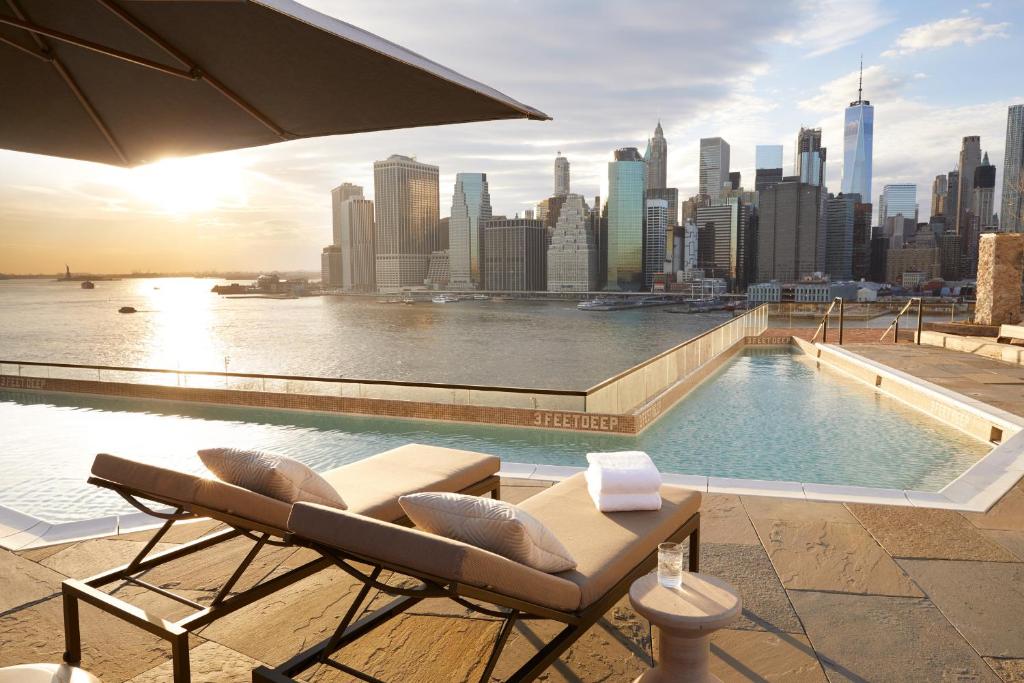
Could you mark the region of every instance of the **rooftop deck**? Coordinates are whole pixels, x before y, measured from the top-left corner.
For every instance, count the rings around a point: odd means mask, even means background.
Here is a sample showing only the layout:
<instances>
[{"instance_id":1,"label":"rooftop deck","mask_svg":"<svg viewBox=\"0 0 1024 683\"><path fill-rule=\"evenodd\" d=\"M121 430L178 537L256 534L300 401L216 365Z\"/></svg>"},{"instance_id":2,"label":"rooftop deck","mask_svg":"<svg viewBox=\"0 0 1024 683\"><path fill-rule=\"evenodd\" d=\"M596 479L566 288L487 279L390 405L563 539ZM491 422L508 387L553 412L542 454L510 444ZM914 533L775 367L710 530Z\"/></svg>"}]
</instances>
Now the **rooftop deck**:
<instances>
[{"instance_id":1,"label":"rooftop deck","mask_svg":"<svg viewBox=\"0 0 1024 683\"><path fill-rule=\"evenodd\" d=\"M901 507L828 503L716 494L706 495L702 509L702 571L724 578L738 588L744 599L744 617L712 639L713 672L725 681L857 681L1024 681L1024 629L1018 627L1024 604L1024 483L1019 483L985 514ZM329 569L209 626L192 639L193 680L223 683L250 681L250 670L260 663L277 664L330 634L355 592L352 580L338 570ZM84 577L129 560L152 532L12 553L0 550L0 666L35 661L59 661L63 649L60 583L64 577ZM499 623L491 619L455 613L448 604L427 600L347 651L351 663L387 681L475 680ZM848 349L1024 417L1024 368L968 354L907 344L863 344ZM626 681L639 674L650 660L649 630L623 599L548 671L547 681ZM83 604L83 665L107 681L170 681L169 650L158 640ZM208 552L148 574L148 581L175 587L201 602L211 598L219 580L242 558L245 543ZM495 677L500 680L535 651L538 633L555 626L538 622L518 625ZM295 566L308 550L266 549L239 587ZM516 503L550 484L511 479L504 481L503 497ZM172 533L167 544L185 542L210 531L213 523L197 522ZM178 604L147 594L148 605L175 616ZM331 668L320 668L309 681L350 681ZM140 589L122 586L120 595L138 595Z\"/></svg>"}]
</instances>

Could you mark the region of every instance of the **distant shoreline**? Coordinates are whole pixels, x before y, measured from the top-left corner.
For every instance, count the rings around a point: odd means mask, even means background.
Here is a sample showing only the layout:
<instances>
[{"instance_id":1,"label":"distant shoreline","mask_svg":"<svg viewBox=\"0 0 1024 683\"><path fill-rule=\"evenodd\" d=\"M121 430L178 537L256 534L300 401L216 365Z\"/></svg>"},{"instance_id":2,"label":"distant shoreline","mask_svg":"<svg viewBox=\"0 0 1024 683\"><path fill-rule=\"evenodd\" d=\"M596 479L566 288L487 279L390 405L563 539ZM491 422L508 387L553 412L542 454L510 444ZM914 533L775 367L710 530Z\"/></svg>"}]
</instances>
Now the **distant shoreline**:
<instances>
[{"instance_id":1,"label":"distant shoreline","mask_svg":"<svg viewBox=\"0 0 1024 683\"><path fill-rule=\"evenodd\" d=\"M44 274L16 274L0 273L0 280L41 280L79 282L84 279L108 280L129 279L154 279L177 278L240 280L254 280L262 274L269 272L273 272L284 278L296 278L319 279L321 273L310 271L249 271L233 272L189 273L74 273L69 281L63 272Z\"/></svg>"}]
</instances>

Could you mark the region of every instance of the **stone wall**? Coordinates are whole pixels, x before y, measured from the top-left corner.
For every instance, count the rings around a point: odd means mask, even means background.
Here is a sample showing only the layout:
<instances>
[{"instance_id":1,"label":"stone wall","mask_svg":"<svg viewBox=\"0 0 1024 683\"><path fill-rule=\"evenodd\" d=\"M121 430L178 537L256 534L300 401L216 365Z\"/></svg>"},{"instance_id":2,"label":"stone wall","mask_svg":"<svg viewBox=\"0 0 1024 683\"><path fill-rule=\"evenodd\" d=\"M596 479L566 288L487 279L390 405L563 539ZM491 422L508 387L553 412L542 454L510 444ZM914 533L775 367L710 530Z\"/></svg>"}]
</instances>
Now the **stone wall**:
<instances>
[{"instance_id":1,"label":"stone wall","mask_svg":"<svg viewBox=\"0 0 1024 683\"><path fill-rule=\"evenodd\" d=\"M974 322L984 325L1017 324L1021 319L1021 287L1024 280L1024 233L994 233L981 235L979 247L977 283L977 301Z\"/></svg>"}]
</instances>

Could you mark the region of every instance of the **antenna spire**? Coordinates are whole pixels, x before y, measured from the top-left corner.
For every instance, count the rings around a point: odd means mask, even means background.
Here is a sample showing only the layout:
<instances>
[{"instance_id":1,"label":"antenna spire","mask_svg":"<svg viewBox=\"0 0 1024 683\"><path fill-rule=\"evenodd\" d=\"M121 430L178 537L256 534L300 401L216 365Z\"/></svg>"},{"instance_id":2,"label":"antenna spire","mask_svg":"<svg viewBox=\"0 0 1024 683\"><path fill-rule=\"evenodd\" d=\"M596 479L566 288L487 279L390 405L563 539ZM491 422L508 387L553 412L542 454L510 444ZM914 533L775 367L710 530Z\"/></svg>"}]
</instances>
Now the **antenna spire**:
<instances>
[{"instance_id":1,"label":"antenna spire","mask_svg":"<svg viewBox=\"0 0 1024 683\"><path fill-rule=\"evenodd\" d=\"M861 52L860 61L859 77L858 90L858 101L862 101L862 90L863 68L863 55Z\"/></svg>"}]
</instances>

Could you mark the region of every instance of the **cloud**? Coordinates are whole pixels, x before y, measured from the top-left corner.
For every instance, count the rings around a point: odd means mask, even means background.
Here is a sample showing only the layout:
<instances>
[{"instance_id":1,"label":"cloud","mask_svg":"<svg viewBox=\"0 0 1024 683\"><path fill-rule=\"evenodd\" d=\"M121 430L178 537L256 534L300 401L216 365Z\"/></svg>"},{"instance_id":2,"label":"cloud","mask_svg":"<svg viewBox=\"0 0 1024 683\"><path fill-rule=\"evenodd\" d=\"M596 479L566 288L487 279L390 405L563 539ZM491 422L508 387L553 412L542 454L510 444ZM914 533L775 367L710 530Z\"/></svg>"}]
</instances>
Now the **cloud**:
<instances>
[{"instance_id":1,"label":"cloud","mask_svg":"<svg viewBox=\"0 0 1024 683\"><path fill-rule=\"evenodd\" d=\"M987 23L979 17L966 15L940 20L908 28L902 31L896 40L894 47L882 53L886 58L910 54L920 51L940 49L962 44L969 46L991 39L1008 37L1009 22Z\"/></svg>"},{"instance_id":2,"label":"cloud","mask_svg":"<svg viewBox=\"0 0 1024 683\"><path fill-rule=\"evenodd\" d=\"M858 85L859 71L854 70L820 86L817 94L803 100L798 101L797 106L802 110L814 112L840 112L856 97ZM873 65L865 68L863 74L863 89L865 98L869 100L889 101L902 94L907 83L908 79L884 65ZM919 80L923 74L915 74L912 79Z\"/></svg>"},{"instance_id":3,"label":"cloud","mask_svg":"<svg viewBox=\"0 0 1024 683\"><path fill-rule=\"evenodd\" d=\"M891 16L877 0L805 0L799 5L798 20L791 29L780 36L781 42L804 49L806 57L817 57L850 45L892 21Z\"/></svg>"}]
</instances>

